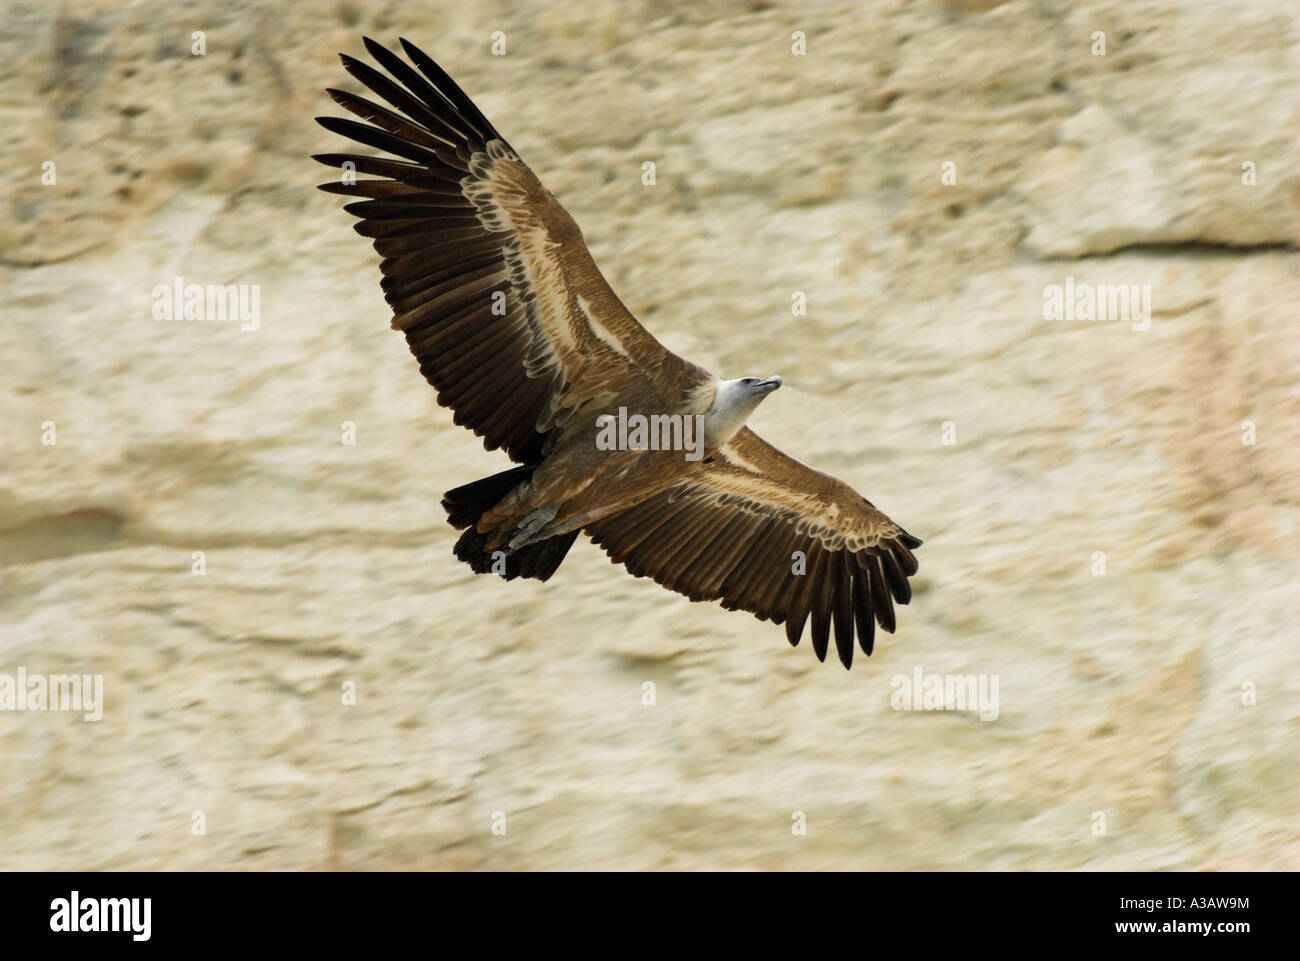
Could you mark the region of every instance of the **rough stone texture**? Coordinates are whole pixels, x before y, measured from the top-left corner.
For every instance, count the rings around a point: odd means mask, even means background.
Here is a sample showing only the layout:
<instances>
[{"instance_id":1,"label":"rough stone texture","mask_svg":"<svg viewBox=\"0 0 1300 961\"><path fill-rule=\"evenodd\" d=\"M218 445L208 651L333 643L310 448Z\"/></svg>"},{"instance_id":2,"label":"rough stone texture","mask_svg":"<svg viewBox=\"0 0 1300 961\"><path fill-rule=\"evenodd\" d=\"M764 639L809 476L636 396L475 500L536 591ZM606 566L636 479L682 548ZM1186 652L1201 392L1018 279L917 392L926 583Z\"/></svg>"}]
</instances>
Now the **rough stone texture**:
<instances>
[{"instance_id":1,"label":"rough stone texture","mask_svg":"<svg viewBox=\"0 0 1300 961\"><path fill-rule=\"evenodd\" d=\"M2 5L3 117L2 672L100 672L107 690L103 721L38 712L0 714L0 868L210 868L1294 868L1297 864L1297 439L1297 35L1293 4L549 5L349 3ZM477 579L452 558L440 493L505 465L440 409L387 320L372 252L333 198L311 189L330 175L307 155L340 146L310 118L335 112L321 88L351 85L334 54L361 52L361 34L411 37L440 59L573 213L616 291L666 345L727 376L781 372L788 385L756 414L757 429L804 460L841 475L925 540L915 598L894 636L847 673L785 643L781 630L630 578L584 540L548 585ZM1000 675L1001 716L891 711L891 677L924 671ZM180 274L189 282L260 284L261 323L153 320L151 290ZM1154 318L1144 333L1126 321L1044 321L1044 287L1077 282L1151 284ZM791 31L806 31L808 55L791 56ZM790 315L794 290L807 292L808 316ZM189 54L193 30L206 31L207 55ZM57 162L57 185L40 185L43 161ZM488 54L495 30L507 35L506 57ZM206 576L191 575L191 552L206 551ZM356 447L339 443L344 420L357 424ZM657 163L657 185L641 186L643 161Z\"/></svg>"}]
</instances>

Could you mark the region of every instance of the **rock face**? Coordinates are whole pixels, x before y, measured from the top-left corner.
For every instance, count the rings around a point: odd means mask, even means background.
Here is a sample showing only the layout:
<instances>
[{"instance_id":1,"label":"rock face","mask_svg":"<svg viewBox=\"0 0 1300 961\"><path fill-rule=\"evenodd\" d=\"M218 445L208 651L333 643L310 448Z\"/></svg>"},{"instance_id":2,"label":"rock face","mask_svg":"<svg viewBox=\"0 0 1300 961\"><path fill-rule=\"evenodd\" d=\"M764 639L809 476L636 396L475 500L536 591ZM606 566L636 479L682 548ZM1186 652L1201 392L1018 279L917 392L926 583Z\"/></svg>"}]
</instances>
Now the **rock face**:
<instances>
[{"instance_id":1,"label":"rock face","mask_svg":"<svg viewBox=\"0 0 1300 961\"><path fill-rule=\"evenodd\" d=\"M103 719L35 709L0 716L0 866L7 869L544 868L1260 869L1297 866L1297 434L1297 35L1293 4L550 5L343 3L2 5L3 93L3 611L0 674L102 674ZM549 584L476 578L452 557L441 492L506 466L439 408L387 318L376 262L308 155L341 146L311 118L336 111L321 89L351 85L334 55L361 52L361 35L408 36L437 56L574 215L616 291L666 345L725 376L782 373L787 387L758 410L754 427L796 456L845 478L924 541L914 603L852 673L787 646L780 629L629 577L583 540ZM914 672L998 677L997 720L958 711L894 711L890 699ZM257 287L258 321L154 316L176 277L187 283Z\"/></svg>"}]
</instances>

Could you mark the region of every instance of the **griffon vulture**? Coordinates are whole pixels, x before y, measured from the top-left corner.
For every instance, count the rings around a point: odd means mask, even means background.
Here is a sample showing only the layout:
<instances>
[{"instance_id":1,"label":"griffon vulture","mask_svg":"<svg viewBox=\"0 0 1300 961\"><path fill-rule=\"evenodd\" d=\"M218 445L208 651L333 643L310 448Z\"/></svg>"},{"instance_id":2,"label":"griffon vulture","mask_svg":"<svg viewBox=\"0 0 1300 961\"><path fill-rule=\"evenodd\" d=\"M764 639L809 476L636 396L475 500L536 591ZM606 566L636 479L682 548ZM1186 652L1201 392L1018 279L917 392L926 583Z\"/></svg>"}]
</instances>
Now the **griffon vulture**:
<instances>
[{"instance_id":1,"label":"griffon vulture","mask_svg":"<svg viewBox=\"0 0 1300 961\"><path fill-rule=\"evenodd\" d=\"M912 552L920 543L846 484L779 451L744 425L761 400L782 385L780 377L723 379L665 349L628 311L601 275L574 220L471 101L428 55L402 39L409 62L368 38L364 45L387 74L343 54L343 68L388 106L337 89L327 91L338 104L361 119L317 118L324 128L393 157L335 153L314 158L345 173L320 189L356 200L344 207L381 256L382 289L421 371L455 419L519 465L447 492L443 505L459 535L454 554L477 572L548 580L582 531L634 576L646 576L694 601L712 600L785 626L790 643L797 645L809 619L815 655L824 661L832 628L841 663L851 666L855 634L864 653L872 653L875 622L891 634L895 628L894 603L908 604L917 562ZM677 443L598 444L598 436L628 412L672 426ZM697 427L694 451L682 449Z\"/></svg>"}]
</instances>

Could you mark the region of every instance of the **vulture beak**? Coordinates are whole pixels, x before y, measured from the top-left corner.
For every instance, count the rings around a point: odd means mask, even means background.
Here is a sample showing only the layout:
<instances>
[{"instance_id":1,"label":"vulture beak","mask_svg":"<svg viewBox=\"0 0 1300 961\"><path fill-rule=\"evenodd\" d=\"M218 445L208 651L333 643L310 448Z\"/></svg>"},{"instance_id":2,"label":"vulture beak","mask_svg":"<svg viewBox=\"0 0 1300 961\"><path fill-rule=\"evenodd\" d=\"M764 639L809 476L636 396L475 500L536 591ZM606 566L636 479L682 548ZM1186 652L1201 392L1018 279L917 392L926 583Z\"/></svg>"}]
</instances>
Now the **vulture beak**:
<instances>
[{"instance_id":1,"label":"vulture beak","mask_svg":"<svg viewBox=\"0 0 1300 961\"><path fill-rule=\"evenodd\" d=\"M782 386L782 378L779 376L774 376L758 381L753 387L754 392L761 395L765 395L774 391Z\"/></svg>"}]
</instances>

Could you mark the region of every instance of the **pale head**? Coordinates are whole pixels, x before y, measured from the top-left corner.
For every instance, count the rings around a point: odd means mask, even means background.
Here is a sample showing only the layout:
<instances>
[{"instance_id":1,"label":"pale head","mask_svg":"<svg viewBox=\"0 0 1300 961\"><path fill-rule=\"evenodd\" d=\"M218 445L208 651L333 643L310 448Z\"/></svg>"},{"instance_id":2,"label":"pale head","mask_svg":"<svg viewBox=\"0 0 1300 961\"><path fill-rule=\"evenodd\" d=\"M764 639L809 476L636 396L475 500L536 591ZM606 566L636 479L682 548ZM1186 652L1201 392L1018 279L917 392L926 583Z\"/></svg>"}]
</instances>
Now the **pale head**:
<instances>
[{"instance_id":1,"label":"pale head","mask_svg":"<svg viewBox=\"0 0 1300 961\"><path fill-rule=\"evenodd\" d=\"M773 376L765 378L748 377L732 380L718 380L714 400L705 418L705 429L706 445L716 447L726 442L740 430L754 410L763 399L782 385L782 377Z\"/></svg>"}]
</instances>

